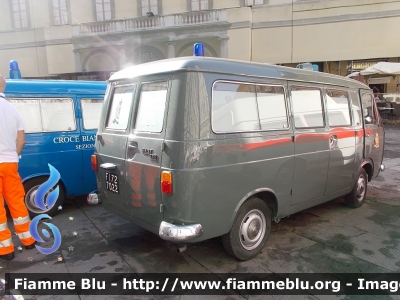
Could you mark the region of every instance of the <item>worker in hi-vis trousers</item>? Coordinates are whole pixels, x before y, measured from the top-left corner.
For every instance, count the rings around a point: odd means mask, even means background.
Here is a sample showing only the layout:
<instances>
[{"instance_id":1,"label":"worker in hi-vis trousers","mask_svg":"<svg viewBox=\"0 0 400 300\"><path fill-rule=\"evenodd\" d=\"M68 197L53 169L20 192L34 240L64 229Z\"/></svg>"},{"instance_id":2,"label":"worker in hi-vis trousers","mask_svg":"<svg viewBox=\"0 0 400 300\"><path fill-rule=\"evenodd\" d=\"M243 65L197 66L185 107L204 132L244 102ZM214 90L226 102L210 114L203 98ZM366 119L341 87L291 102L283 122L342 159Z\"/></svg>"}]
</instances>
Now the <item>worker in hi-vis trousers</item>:
<instances>
[{"instance_id":1,"label":"worker in hi-vis trousers","mask_svg":"<svg viewBox=\"0 0 400 300\"><path fill-rule=\"evenodd\" d=\"M6 201L13 220L15 232L26 249L34 249L35 241L32 237L29 230L30 220L29 214L24 201L25 192L18 171L19 156L25 143L25 135L22 117L18 110L9 103L5 98L3 93L6 85L4 77L0 74L0 258L10 260L14 258L14 246L11 232L8 227L7 222L6 210L3 202Z\"/></svg>"}]
</instances>

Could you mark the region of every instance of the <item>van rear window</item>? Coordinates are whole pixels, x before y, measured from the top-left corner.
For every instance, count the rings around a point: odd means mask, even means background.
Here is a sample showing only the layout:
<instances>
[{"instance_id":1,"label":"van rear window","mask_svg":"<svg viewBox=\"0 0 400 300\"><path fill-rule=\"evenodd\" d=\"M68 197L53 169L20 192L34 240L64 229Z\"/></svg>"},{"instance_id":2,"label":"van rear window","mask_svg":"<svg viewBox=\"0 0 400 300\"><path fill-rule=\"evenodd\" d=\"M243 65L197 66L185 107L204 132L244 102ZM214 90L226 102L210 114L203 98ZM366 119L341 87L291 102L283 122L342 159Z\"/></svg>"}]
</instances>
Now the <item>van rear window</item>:
<instances>
[{"instance_id":1,"label":"van rear window","mask_svg":"<svg viewBox=\"0 0 400 300\"><path fill-rule=\"evenodd\" d=\"M162 131L163 127L165 107L166 106L167 88L167 82L157 82L155 83L148 83L142 84L141 89L139 104L136 121L135 128L137 130L147 132L153 132L158 133Z\"/></svg>"},{"instance_id":2,"label":"van rear window","mask_svg":"<svg viewBox=\"0 0 400 300\"><path fill-rule=\"evenodd\" d=\"M127 85L125 86L117 86L115 89L111 100L108 118L107 120L106 127L108 129L125 130L127 128L131 106L135 89L133 85Z\"/></svg>"},{"instance_id":3,"label":"van rear window","mask_svg":"<svg viewBox=\"0 0 400 300\"><path fill-rule=\"evenodd\" d=\"M23 118L26 133L45 132L70 131L75 131L77 127L76 126L73 101L72 99L54 98L43 98L39 99L31 98L8 98L9 102L15 106L21 113Z\"/></svg>"},{"instance_id":4,"label":"van rear window","mask_svg":"<svg viewBox=\"0 0 400 300\"><path fill-rule=\"evenodd\" d=\"M83 126L85 130L93 129L97 129L99 125L99 122L103 103L103 99L81 99L82 116L83 122Z\"/></svg>"}]
</instances>

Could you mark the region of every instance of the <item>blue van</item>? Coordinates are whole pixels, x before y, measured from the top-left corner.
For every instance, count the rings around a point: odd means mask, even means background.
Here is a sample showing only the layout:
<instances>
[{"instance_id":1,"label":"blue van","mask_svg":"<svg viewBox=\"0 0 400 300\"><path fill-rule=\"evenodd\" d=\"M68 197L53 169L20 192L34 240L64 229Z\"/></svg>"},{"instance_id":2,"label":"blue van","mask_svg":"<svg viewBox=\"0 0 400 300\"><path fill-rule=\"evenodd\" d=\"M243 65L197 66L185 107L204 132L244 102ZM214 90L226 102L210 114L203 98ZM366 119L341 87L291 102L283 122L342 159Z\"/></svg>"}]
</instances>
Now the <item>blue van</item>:
<instances>
[{"instance_id":1,"label":"blue van","mask_svg":"<svg viewBox=\"0 0 400 300\"><path fill-rule=\"evenodd\" d=\"M94 151L94 143L107 84L106 82L88 81L50 80L12 80L6 80L7 85L4 93L8 101L16 107L22 114L24 121L26 137L26 143L21 155L19 166L19 171L26 192L25 202L32 217L44 212L35 204L35 195L38 188L50 176L49 164L59 171L61 177L59 181L59 196L56 203L45 212L51 216L56 213L66 197L86 194L96 189L96 182L95 175L92 169L90 158Z\"/></svg>"}]
</instances>

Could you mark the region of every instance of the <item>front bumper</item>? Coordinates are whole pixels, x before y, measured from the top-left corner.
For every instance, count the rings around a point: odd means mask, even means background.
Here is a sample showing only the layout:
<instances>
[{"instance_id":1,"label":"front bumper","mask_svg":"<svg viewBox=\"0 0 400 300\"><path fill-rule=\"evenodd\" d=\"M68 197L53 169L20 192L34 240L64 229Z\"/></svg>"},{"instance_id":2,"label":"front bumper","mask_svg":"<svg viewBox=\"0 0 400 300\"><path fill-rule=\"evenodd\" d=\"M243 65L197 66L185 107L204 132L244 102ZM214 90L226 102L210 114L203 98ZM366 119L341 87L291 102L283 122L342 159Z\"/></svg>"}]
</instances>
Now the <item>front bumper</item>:
<instances>
[{"instance_id":1,"label":"front bumper","mask_svg":"<svg viewBox=\"0 0 400 300\"><path fill-rule=\"evenodd\" d=\"M190 240L201 236L203 232L203 228L202 228L201 224L184 225L176 225L168 223L169 222L162 221L159 228L159 235L162 239L175 242L180 242Z\"/></svg>"}]
</instances>

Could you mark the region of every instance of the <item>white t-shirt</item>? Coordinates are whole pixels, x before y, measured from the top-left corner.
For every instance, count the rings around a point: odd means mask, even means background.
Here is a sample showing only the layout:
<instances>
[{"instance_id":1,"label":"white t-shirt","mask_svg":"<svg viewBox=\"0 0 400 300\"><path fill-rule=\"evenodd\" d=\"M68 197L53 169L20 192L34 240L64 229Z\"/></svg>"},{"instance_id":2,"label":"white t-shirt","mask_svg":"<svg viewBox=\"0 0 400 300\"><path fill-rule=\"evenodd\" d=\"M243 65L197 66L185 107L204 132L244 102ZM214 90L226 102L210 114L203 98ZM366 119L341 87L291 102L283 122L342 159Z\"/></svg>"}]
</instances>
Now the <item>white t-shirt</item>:
<instances>
[{"instance_id":1,"label":"white t-shirt","mask_svg":"<svg viewBox=\"0 0 400 300\"><path fill-rule=\"evenodd\" d=\"M19 111L13 106L4 98L4 94L0 93L0 163L9 162L18 162L19 158L17 153L16 148L17 131L24 130L24 127L22 117Z\"/></svg>"}]
</instances>

